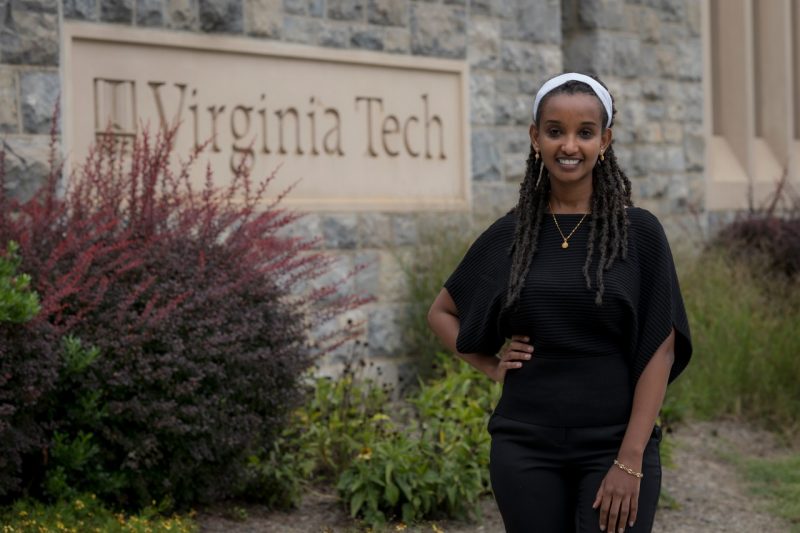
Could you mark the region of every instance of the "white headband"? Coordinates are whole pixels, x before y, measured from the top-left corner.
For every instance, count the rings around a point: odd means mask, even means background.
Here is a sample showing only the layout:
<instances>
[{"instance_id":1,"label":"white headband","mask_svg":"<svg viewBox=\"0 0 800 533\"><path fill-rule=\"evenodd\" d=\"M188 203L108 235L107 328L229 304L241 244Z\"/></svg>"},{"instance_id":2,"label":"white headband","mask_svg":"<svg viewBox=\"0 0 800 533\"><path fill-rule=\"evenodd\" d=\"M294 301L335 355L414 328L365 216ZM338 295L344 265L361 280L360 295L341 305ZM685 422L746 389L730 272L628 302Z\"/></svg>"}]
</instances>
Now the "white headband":
<instances>
[{"instance_id":1,"label":"white headband","mask_svg":"<svg viewBox=\"0 0 800 533\"><path fill-rule=\"evenodd\" d=\"M607 89L594 79L583 74L577 73L565 73L551 79L544 83L537 93L534 103L533 110L533 121L536 122L537 111L542 99L553 90L569 81L577 81L582 82L590 86L602 103L605 109L608 118L606 127L610 127L612 119L612 100L610 94Z\"/></svg>"}]
</instances>

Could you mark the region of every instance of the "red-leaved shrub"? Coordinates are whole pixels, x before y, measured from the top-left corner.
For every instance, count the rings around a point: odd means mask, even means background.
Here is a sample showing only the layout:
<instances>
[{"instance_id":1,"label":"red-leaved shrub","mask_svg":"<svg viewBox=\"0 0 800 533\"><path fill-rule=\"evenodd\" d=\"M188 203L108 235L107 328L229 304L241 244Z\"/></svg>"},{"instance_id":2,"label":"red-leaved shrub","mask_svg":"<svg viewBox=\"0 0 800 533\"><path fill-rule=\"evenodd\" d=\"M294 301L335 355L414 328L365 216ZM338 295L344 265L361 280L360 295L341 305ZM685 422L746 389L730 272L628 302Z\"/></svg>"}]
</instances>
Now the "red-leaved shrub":
<instances>
[{"instance_id":1,"label":"red-leaved shrub","mask_svg":"<svg viewBox=\"0 0 800 533\"><path fill-rule=\"evenodd\" d=\"M57 164L46 184L29 201L21 202L0 195L0 247L10 240L20 243L21 269L32 276L34 289L40 294L42 311L30 325L46 323L57 343L67 333L100 350L100 355L82 375L82 386L99 395L105 413L93 427L75 427L67 408L53 411L53 397L48 412L63 420L39 421L50 430L91 432L105 471L121 473L125 483L110 496L133 507L169 496L179 505L232 495L240 484L247 455L267 444L280 431L286 415L301 397L302 375L314 358L306 332L309 325L329 320L365 302L362 298L338 293L336 284L307 290L328 268L332 259L312 250L315 242L290 236L289 226L300 223L300 215L280 208L279 200L266 202L266 190L272 178L256 183L242 166L225 188L215 187L211 170L201 190L192 187L189 171L199 155L197 151L175 169L171 132L154 138L141 134L127 146L109 136L102 137L83 165L74 171L62 192ZM4 361L14 354L27 354L31 365L4 369L11 374L52 372L55 344L38 356L26 336L5 332L0 340L0 356ZM10 377L11 391L0 402L20 392L13 387L32 382L36 397L48 396L47 381ZM23 451L34 458L31 472L47 468L47 450L28 447ZM324 340L322 351L346 340L354 332L351 326ZM30 485L32 475L22 471L22 479ZM105 487L95 487L96 493L109 494Z\"/></svg>"},{"instance_id":2,"label":"red-leaved shrub","mask_svg":"<svg viewBox=\"0 0 800 533\"><path fill-rule=\"evenodd\" d=\"M747 212L741 214L732 222L722 228L716 237L714 243L719 245L739 256L746 259L757 255L757 259L764 260L771 273L777 274L793 279L800 279L800 197L793 191L786 174L777 183L776 188L767 204L757 209L753 208Z\"/></svg>"}]
</instances>

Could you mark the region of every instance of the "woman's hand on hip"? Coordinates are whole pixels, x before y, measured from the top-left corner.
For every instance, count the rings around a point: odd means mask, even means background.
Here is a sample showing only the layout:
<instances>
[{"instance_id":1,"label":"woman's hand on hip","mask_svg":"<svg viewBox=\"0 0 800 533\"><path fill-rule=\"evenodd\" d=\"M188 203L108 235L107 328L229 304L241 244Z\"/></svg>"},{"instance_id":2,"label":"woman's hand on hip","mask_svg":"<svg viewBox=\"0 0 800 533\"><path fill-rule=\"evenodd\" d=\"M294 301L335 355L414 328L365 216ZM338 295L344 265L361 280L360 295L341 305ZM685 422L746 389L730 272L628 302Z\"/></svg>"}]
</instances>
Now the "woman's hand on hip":
<instances>
[{"instance_id":1,"label":"woman's hand on hip","mask_svg":"<svg viewBox=\"0 0 800 533\"><path fill-rule=\"evenodd\" d=\"M608 533L622 533L626 527L632 526L635 522L637 514L640 488L640 479L624 471L616 465L612 465L601 483L592 507L599 510L599 529Z\"/></svg>"},{"instance_id":2,"label":"woman's hand on hip","mask_svg":"<svg viewBox=\"0 0 800 533\"><path fill-rule=\"evenodd\" d=\"M533 352L533 347L530 343L529 337L522 335L513 335L508 343L506 343L498 354L498 362L489 375L496 382L503 383L508 370L513 369L517 369L522 366L522 362L530 359Z\"/></svg>"}]
</instances>

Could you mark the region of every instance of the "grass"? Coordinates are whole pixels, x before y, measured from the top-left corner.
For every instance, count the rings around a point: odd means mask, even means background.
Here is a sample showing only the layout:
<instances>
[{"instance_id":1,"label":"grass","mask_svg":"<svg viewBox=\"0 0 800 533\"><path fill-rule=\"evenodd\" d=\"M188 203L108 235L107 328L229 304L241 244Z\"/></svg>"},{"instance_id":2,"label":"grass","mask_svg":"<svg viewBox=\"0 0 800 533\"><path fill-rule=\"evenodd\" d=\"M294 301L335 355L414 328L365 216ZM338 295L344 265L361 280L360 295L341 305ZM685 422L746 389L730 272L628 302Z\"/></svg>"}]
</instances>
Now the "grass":
<instances>
[{"instance_id":1,"label":"grass","mask_svg":"<svg viewBox=\"0 0 800 533\"><path fill-rule=\"evenodd\" d=\"M433 355L442 350L442 346L427 324L427 312L448 277L454 270L477 235L476 230L439 227L434 225L423 229L420 234L420 244L415 249L411 259L398 258L407 282L408 309L404 324L406 342L409 353L413 354L419 375L424 378L429 377L434 373L431 364L435 359Z\"/></svg>"},{"instance_id":2,"label":"grass","mask_svg":"<svg viewBox=\"0 0 800 533\"><path fill-rule=\"evenodd\" d=\"M129 515L112 511L101 505L93 495L86 495L70 501L63 501L47 504L32 500L19 500L10 506L0 509L0 533L36 533L51 532L90 533L161 533L165 532L190 533L198 530L191 516L161 516L159 508L148 508L135 515Z\"/></svg>"},{"instance_id":3,"label":"grass","mask_svg":"<svg viewBox=\"0 0 800 533\"><path fill-rule=\"evenodd\" d=\"M795 434L800 426L800 330L800 282L773 278L757 265L733 261L722 252L710 252L701 256L681 273L682 290L692 331L694 347L693 359L686 371L670 388L666 409L704 419L730 415L743 418L788 435Z\"/></svg>"},{"instance_id":4,"label":"grass","mask_svg":"<svg viewBox=\"0 0 800 533\"><path fill-rule=\"evenodd\" d=\"M800 453L785 458L773 459L758 458L745 460L742 464L743 471L753 493L766 499L771 512L789 521L792 533L800 533Z\"/></svg>"}]
</instances>

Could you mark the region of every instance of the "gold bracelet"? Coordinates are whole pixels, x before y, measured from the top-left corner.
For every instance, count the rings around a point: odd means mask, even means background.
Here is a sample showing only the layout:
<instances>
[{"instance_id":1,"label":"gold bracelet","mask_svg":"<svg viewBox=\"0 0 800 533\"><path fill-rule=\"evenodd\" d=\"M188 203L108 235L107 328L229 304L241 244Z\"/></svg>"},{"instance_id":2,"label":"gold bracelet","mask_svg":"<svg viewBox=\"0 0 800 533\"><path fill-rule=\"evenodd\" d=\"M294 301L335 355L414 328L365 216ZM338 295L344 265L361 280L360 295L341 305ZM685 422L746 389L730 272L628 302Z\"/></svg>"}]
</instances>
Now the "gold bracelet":
<instances>
[{"instance_id":1,"label":"gold bracelet","mask_svg":"<svg viewBox=\"0 0 800 533\"><path fill-rule=\"evenodd\" d=\"M635 471L631 468L627 466L615 459L614 464L627 473L639 479L643 478L643 473Z\"/></svg>"}]
</instances>

